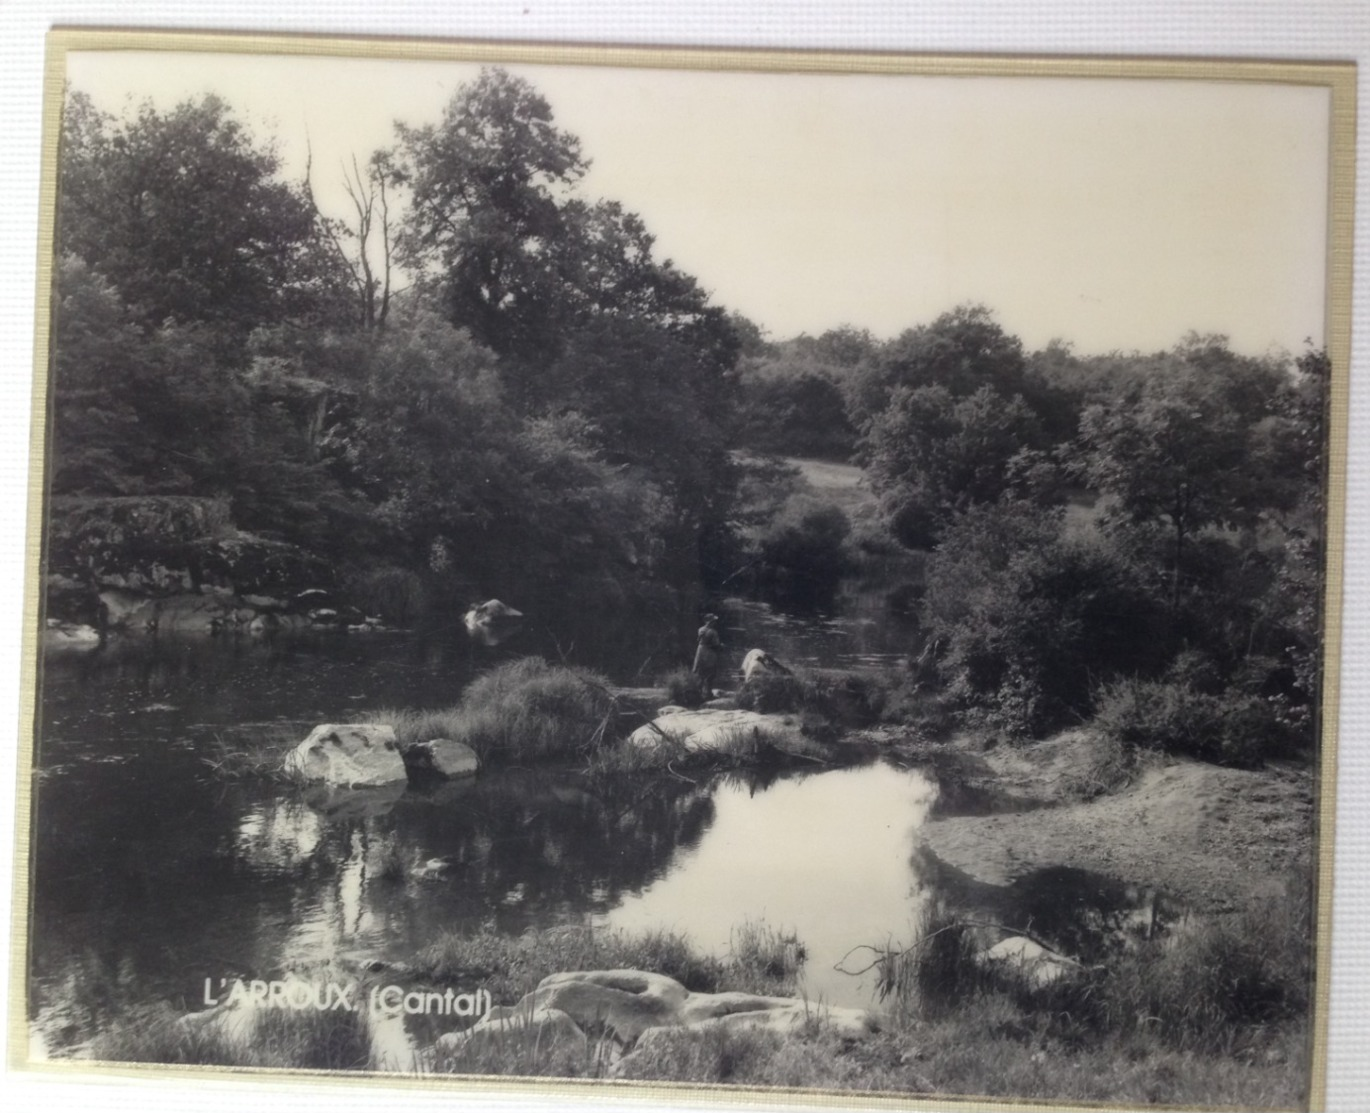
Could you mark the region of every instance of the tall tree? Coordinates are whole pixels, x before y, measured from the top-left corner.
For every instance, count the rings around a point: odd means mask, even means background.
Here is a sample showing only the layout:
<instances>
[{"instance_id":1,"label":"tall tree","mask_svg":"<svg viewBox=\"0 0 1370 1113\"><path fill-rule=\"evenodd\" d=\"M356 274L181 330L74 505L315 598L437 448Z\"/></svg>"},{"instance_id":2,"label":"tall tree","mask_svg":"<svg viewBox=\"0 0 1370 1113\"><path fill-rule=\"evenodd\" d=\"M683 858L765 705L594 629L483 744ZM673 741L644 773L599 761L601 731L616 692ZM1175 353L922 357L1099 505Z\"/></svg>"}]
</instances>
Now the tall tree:
<instances>
[{"instance_id":1,"label":"tall tree","mask_svg":"<svg viewBox=\"0 0 1370 1113\"><path fill-rule=\"evenodd\" d=\"M399 245L404 262L438 289L449 321L501 356L512 403L532 412L557 403L555 381L544 381L548 369L563 355L575 333L607 317L635 320L661 330L696 351L721 377L736 361L740 343L723 309L712 306L694 278L654 255L654 241L640 217L613 201L589 202L575 192L589 165L576 138L555 126L550 105L527 81L498 69L487 69L453 96L437 126L399 127L400 143L393 160L392 180L408 189L411 201Z\"/></svg>"},{"instance_id":2,"label":"tall tree","mask_svg":"<svg viewBox=\"0 0 1370 1113\"><path fill-rule=\"evenodd\" d=\"M63 136L58 199L59 250L82 258L112 282L123 300L145 325L155 327L167 320L207 325L243 339L254 327L315 311L337 277L322 257L313 211L302 191L278 179L279 161L271 147L259 144L216 95L185 101L165 114L144 103L131 118L120 120L98 112L87 98L76 92L69 99Z\"/></svg>"},{"instance_id":3,"label":"tall tree","mask_svg":"<svg viewBox=\"0 0 1370 1113\"><path fill-rule=\"evenodd\" d=\"M391 174L394 180L409 188L411 203L400 246L405 262L417 271L433 274L440 284L450 320L496 353L525 359L537 358L555 347L558 321L557 243L565 237L564 200L588 168L577 139L554 125L550 105L529 83L500 69L488 68L454 95L437 126L397 126L400 142Z\"/></svg>"},{"instance_id":4,"label":"tall tree","mask_svg":"<svg viewBox=\"0 0 1370 1113\"><path fill-rule=\"evenodd\" d=\"M1221 344L1186 342L1167 360L1156 363L1148 375L1123 382L1109 399L1085 407L1080 420L1083 475L1092 486L1113 499L1109 523L1159 529L1168 534L1172 608L1177 608L1187 552L1200 531L1209 527L1250 528L1280 499L1280 485L1262 462L1272 454L1274 441L1263 448L1261 430L1271 431L1265 420L1274 414L1279 382L1262 363L1234 358Z\"/></svg>"},{"instance_id":5,"label":"tall tree","mask_svg":"<svg viewBox=\"0 0 1370 1113\"><path fill-rule=\"evenodd\" d=\"M1040 435L1035 416L1019 395L1006 399L987 385L960 399L943 385L926 385L918 388L896 387L887 408L873 418L863 443L870 480L894 532L906 545L929 548L957 511L998 500L1013 484L1016 458L1037 446Z\"/></svg>"},{"instance_id":6,"label":"tall tree","mask_svg":"<svg viewBox=\"0 0 1370 1113\"><path fill-rule=\"evenodd\" d=\"M1021 342L1003 330L986 307L967 303L943 314L930 324L908 330L863 360L847 380L848 413L853 425L862 432L886 408L894 391L900 386L915 390L927 386L939 386L958 399L987 386L1006 397L1022 392L1025 363Z\"/></svg>"}]
</instances>

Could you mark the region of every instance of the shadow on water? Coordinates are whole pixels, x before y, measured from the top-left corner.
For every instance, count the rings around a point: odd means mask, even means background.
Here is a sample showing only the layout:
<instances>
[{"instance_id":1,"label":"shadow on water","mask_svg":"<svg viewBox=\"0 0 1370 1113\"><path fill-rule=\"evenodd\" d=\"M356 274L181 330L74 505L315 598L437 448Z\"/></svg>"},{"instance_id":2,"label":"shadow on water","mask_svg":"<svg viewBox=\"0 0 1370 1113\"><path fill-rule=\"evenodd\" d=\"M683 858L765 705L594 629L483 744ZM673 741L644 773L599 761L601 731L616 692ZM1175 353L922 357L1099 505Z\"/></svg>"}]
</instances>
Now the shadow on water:
<instances>
[{"instance_id":1,"label":"shadow on water","mask_svg":"<svg viewBox=\"0 0 1370 1113\"><path fill-rule=\"evenodd\" d=\"M991 945L1004 935L1017 933L1039 940L1057 951L1086 964L1097 962L1140 939L1148 939L1167 928L1184 914L1184 908L1161 891L1089 870L1060 866L1035 869L1003 886L982 882L940 860L923 846L914 854L913 868L950 914L985 928L985 945Z\"/></svg>"}]
</instances>

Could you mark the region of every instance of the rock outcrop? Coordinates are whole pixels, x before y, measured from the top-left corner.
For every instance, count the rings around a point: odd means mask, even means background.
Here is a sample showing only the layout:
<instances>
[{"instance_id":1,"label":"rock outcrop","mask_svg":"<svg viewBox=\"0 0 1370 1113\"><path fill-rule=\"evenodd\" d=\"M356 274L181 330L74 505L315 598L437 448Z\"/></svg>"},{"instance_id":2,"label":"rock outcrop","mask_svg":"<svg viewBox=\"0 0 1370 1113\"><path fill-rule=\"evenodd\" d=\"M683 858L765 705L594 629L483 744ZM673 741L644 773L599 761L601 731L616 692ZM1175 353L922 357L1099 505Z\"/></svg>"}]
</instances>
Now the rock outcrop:
<instances>
[{"instance_id":1,"label":"rock outcrop","mask_svg":"<svg viewBox=\"0 0 1370 1113\"><path fill-rule=\"evenodd\" d=\"M812 751L812 743L801 734L799 716L788 714L764 714L752 711L712 709L689 710L669 707L650 724L639 727L629 738L628 745L649 749L666 744L683 746L690 753L709 751L735 753L751 747L766 746L799 752Z\"/></svg>"},{"instance_id":2,"label":"rock outcrop","mask_svg":"<svg viewBox=\"0 0 1370 1113\"><path fill-rule=\"evenodd\" d=\"M536 1037L540 1046L556 1041L584 1047L592 1036L608 1038L619 1050L630 1050L651 1040L654 1032L673 1028L748 1027L789 1034L815 1023L827 1025L843 1038L857 1039L878 1031L877 1021L865 1010L822 1006L795 998L765 996L741 992L693 993L671 977L646 971L622 969L618 970L557 973L543 979L534 992L526 995L515 1005L494 1007L473 1028L440 1036L436 1048L449 1053L476 1044L497 1042L516 1035Z\"/></svg>"},{"instance_id":3,"label":"rock outcrop","mask_svg":"<svg viewBox=\"0 0 1370 1113\"><path fill-rule=\"evenodd\" d=\"M524 617L523 613L505 604L497 599L492 599L477 605L473 605L463 616L464 623L468 630L521 621Z\"/></svg>"},{"instance_id":4,"label":"rock outcrop","mask_svg":"<svg viewBox=\"0 0 1370 1113\"><path fill-rule=\"evenodd\" d=\"M234 527L226 500L167 495L116 497L69 497L52 499L49 530L48 613L64 621L135 633L170 631L207 634L249 628L257 618L288 619L299 615L308 623L311 613L293 601L334 579L328 562L293 544L244 532ZM338 618L338 625L356 621Z\"/></svg>"},{"instance_id":5,"label":"rock outcrop","mask_svg":"<svg viewBox=\"0 0 1370 1113\"><path fill-rule=\"evenodd\" d=\"M308 737L286 756L285 769L305 780L345 788L372 787L407 782L407 772L397 745L394 728L384 724L322 724L314 729Z\"/></svg>"}]
</instances>

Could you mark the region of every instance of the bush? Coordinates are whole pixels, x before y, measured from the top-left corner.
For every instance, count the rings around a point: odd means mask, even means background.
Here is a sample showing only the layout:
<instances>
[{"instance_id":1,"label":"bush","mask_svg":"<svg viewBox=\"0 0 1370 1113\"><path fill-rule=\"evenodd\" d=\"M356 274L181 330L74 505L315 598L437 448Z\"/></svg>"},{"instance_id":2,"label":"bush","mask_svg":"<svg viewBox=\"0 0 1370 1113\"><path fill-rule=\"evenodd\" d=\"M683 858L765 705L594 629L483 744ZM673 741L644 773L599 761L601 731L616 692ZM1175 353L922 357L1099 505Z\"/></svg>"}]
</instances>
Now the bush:
<instances>
[{"instance_id":1,"label":"bush","mask_svg":"<svg viewBox=\"0 0 1370 1113\"><path fill-rule=\"evenodd\" d=\"M1280 719L1274 702L1228 689L1217 695L1205 693L1179 682L1127 679L1110 682L1099 692L1093 724L1103 738L1130 750L1153 750L1241 767L1257 766L1264 758L1283 753L1289 748L1289 729Z\"/></svg>"},{"instance_id":2,"label":"bush","mask_svg":"<svg viewBox=\"0 0 1370 1113\"><path fill-rule=\"evenodd\" d=\"M885 690L879 681L841 670L783 673L759 671L741 685L736 698L740 708L761 713L796 713L830 724L850 727L866 726L876 721L884 704Z\"/></svg>"},{"instance_id":3,"label":"bush","mask_svg":"<svg viewBox=\"0 0 1370 1113\"><path fill-rule=\"evenodd\" d=\"M1189 1052L1228 1053L1267 1026L1307 1016L1312 987L1311 904L1307 894L1290 890L1258 909L1241 915L1183 921L1170 935L1152 939L1108 965L1091 969L1086 977L1052 986L1041 998L1060 1018L1066 1017L1083 1040L1105 1031L1122 1035L1148 1033L1174 1049Z\"/></svg>"},{"instance_id":4,"label":"bush","mask_svg":"<svg viewBox=\"0 0 1370 1113\"><path fill-rule=\"evenodd\" d=\"M605 742L618 708L603 676L584 670L549 664L540 658L528 657L504 664L472 682L456 708L427 712L374 711L365 718L394 725L400 747L441 737L466 743L476 751L481 760L513 762L585 755Z\"/></svg>"},{"instance_id":5,"label":"bush","mask_svg":"<svg viewBox=\"0 0 1370 1113\"><path fill-rule=\"evenodd\" d=\"M1012 735L1041 736L1085 717L1091 709L1097 677L1124 674L1155 675L1164 665L1166 617L1162 604L1144 589L1144 579L1126 553L1105 539L1079 539L1064 535L1062 516L1028 504L1007 504L973 510L956 518L929 562L921 616L931 643L938 646L937 667L951 699L973 712L982 725Z\"/></svg>"},{"instance_id":6,"label":"bush","mask_svg":"<svg viewBox=\"0 0 1370 1113\"><path fill-rule=\"evenodd\" d=\"M667 674L661 682L667 691L667 703L689 708L699 708L710 696L700 678L690 669L682 667Z\"/></svg>"},{"instance_id":7,"label":"bush","mask_svg":"<svg viewBox=\"0 0 1370 1113\"><path fill-rule=\"evenodd\" d=\"M758 537L759 558L770 569L781 570L801 579L821 583L832 581L841 576L848 565L844 545L851 528L850 520L839 507L800 494L789 499Z\"/></svg>"}]
</instances>

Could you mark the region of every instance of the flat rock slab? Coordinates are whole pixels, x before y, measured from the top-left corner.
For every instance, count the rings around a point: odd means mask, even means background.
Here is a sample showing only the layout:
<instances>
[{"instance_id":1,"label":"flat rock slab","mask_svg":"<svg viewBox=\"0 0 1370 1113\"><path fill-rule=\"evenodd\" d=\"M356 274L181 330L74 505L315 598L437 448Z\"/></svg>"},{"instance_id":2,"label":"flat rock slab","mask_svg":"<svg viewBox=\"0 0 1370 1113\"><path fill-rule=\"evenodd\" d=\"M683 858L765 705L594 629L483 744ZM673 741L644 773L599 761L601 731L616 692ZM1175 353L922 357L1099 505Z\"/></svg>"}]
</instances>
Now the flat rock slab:
<instances>
[{"instance_id":1,"label":"flat rock slab","mask_svg":"<svg viewBox=\"0 0 1370 1113\"><path fill-rule=\"evenodd\" d=\"M691 753L704 751L735 752L758 743L765 743L783 750L810 751L813 747L802 734L797 716L785 714L764 714L751 711L715 709L688 710L671 708L667 713L659 715L652 724L637 728L629 738L629 745L647 749L656 748L664 742L681 745Z\"/></svg>"},{"instance_id":2,"label":"flat rock slab","mask_svg":"<svg viewBox=\"0 0 1370 1113\"><path fill-rule=\"evenodd\" d=\"M372 787L407 781L407 772L398 748L394 727L384 724L322 724L314 729L308 737L286 756L285 769L307 781L349 788Z\"/></svg>"}]
</instances>

